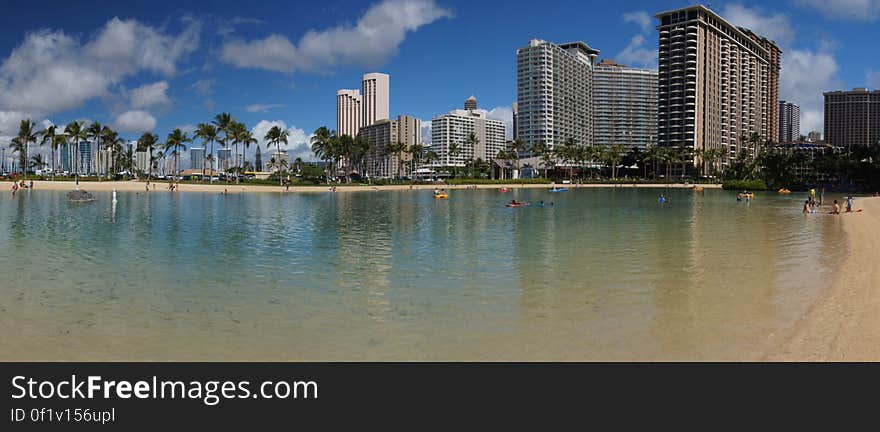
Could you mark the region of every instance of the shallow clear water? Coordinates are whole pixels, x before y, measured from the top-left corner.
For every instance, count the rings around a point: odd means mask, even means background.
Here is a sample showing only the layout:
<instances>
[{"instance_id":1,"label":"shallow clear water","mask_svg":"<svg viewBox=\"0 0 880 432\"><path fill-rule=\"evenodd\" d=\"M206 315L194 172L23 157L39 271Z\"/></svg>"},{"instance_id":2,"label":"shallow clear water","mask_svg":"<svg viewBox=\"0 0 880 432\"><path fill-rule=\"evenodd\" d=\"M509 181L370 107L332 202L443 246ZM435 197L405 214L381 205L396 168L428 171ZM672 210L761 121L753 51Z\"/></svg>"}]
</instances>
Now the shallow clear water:
<instances>
[{"instance_id":1,"label":"shallow clear water","mask_svg":"<svg viewBox=\"0 0 880 432\"><path fill-rule=\"evenodd\" d=\"M97 203L67 204L64 193L38 190L0 199L0 325L0 360L691 360L748 358L771 347L829 284L845 252L843 232L836 217L800 214L801 197L762 193L751 203L736 203L733 192L668 190L669 204L657 203L658 190L608 188L551 194L542 189L523 189L504 194L489 190L451 191L451 200L434 200L430 191L284 194L121 193L114 210L109 193L97 193ZM553 207L504 208L503 203L511 199L556 201Z\"/></svg>"}]
</instances>

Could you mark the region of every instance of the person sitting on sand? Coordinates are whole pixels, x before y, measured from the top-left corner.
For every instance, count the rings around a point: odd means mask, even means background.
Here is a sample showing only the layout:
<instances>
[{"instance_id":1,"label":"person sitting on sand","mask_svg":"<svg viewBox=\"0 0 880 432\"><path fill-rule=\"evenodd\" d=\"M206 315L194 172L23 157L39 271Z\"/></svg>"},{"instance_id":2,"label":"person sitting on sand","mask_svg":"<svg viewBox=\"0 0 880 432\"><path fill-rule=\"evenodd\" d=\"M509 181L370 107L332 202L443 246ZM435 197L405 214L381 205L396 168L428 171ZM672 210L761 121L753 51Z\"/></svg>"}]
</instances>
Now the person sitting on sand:
<instances>
[{"instance_id":1,"label":"person sitting on sand","mask_svg":"<svg viewBox=\"0 0 880 432\"><path fill-rule=\"evenodd\" d=\"M833 209L832 214L840 214L840 207L837 200L834 200L833 203Z\"/></svg>"}]
</instances>

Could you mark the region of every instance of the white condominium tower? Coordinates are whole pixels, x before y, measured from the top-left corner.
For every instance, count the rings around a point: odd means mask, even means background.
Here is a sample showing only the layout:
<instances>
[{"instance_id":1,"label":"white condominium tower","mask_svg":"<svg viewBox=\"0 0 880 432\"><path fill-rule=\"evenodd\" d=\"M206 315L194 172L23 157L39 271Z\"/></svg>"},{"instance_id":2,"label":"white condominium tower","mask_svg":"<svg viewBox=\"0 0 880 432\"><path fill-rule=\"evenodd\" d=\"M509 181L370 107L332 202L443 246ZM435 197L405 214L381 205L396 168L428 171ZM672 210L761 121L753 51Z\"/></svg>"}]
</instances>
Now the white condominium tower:
<instances>
[{"instance_id":1,"label":"white condominium tower","mask_svg":"<svg viewBox=\"0 0 880 432\"><path fill-rule=\"evenodd\" d=\"M361 126L369 126L382 119L389 119L390 104L389 99L389 83L390 79L389 75L380 73L368 73L363 76L362 87L363 99L363 118Z\"/></svg>"},{"instance_id":2,"label":"white condominium tower","mask_svg":"<svg viewBox=\"0 0 880 432\"><path fill-rule=\"evenodd\" d=\"M778 89L781 52L773 42L761 37L746 29L736 27L706 7L698 5L655 15L659 20L659 99L658 144L662 146L687 147L696 150L719 149L734 158L739 147L747 144L746 138L755 132L764 140L778 137ZM758 149L749 147L750 152L757 153ZM730 158L726 156L722 158L723 165Z\"/></svg>"},{"instance_id":3,"label":"white condominium tower","mask_svg":"<svg viewBox=\"0 0 880 432\"><path fill-rule=\"evenodd\" d=\"M658 72L654 70L630 68L610 60L605 59L596 66L594 73L593 93L594 97L594 144L606 146L620 144L627 149L639 149L643 151L656 143L657 133L657 124Z\"/></svg>"},{"instance_id":4,"label":"white condominium tower","mask_svg":"<svg viewBox=\"0 0 880 432\"><path fill-rule=\"evenodd\" d=\"M359 136L372 145L373 151L364 158L363 165L364 172L370 177L379 178L391 178L410 175L410 171L412 156L408 151L415 145L421 145L422 140L421 131L421 120L411 116L401 115L395 120L383 119L379 120L372 125L362 127ZM393 155L387 151L389 145L400 143L404 146L403 150Z\"/></svg>"},{"instance_id":5,"label":"white condominium tower","mask_svg":"<svg viewBox=\"0 0 880 432\"><path fill-rule=\"evenodd\" d=\"M571 137L577 145L588 146L593 144L593 90L593 72L599 52L583 42L572 42L559 45L539 39L532 39L525 47L517 49L517 138L523 140L528 148L538 143L545 143L551 147L561 145Z\"/></svg>"},{"instance_id":6,"label":"white condominium tower","mask_svg":"<svg viewBox=\"0 0 880 432\"><path fill-rule=\"evenodd\" d=\"M353 137L357 136L359 130L362 125L363 118L362 109L362 98L359 90L342 89L337 91L337 125L336 129L338 135L347 135Z\"/></svg>"},{"instance_id":7,"label":"white condominium tower","mask_svg":"<svg viewBox=\"0 0 880 432\"><path fill-rule=\"evenodd\" d=\"M431 133L432 137L431 149L437 153L440 159L434 165L445 166L464 166L472 160L481 159L485 161L492 161L500 151L504 149L506 132L504 123L499 120L487 119L485 113L476 109L476 99L466 101L466 107L473 109L459 110L453 110L446 114L434 117L432 121ZM471 133L475 134L477 140L476 145L469 144L468 139ZM459 150L455 154L450 151L456 144Z\"/></svg>"}]
</instances>

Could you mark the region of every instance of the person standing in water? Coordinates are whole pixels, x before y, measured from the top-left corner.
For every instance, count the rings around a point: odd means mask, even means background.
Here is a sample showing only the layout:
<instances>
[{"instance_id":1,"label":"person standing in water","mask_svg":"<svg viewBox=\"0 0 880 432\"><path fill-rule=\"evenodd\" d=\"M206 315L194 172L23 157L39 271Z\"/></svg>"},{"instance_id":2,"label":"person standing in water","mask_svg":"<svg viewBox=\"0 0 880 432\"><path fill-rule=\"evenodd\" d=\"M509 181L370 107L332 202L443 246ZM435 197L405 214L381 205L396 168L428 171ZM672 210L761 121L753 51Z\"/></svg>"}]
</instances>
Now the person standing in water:
<instances>
[{"instance_id":1,"label":"person standing in water","mask_svg":"<svg viewBox=\"0 0 880 432\"><path fill-rule=\"evenodd\" d=\"M811 213L810 203L809 199L806 199L803 208L803 212L804 214L808 214Z\"/></svg>"},{"instance_id":2,"label":"person standing in water","mask_svg":"<svg viewBox=\"0 0 880 432\"><path fill-rule=\"evenodd\" d=\"M832 213L835 214L840 214L840 207L837 200L834 200L833 203L833 209Z\"/></svg>"}]
</instances>

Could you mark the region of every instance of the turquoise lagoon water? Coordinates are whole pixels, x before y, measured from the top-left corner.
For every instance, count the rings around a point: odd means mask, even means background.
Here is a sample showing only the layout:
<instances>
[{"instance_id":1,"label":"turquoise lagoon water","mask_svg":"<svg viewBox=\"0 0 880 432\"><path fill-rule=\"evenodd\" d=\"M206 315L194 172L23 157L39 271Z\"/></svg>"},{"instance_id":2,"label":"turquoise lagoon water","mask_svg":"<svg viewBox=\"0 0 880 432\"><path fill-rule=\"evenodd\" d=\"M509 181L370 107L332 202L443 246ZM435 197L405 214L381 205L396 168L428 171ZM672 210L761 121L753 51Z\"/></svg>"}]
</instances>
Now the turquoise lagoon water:
<instances>
[{"instance_id":1,"label":"turquoise lagoon water","mask_svg":"<svg viewBox=\"0 0 880 432\"><path fill-rule=\"evenodd\" d=\"M669 204L657 203L658 190L608 188L551 194L542 189L523 189L504 194L489 190L451 191L451 200L434 200L430 191L278 194L121 193L114 207L109 193L97 193L97 203L69 205L62 192L36 190L0 200L0 255L4 267L0 284L0 360L703 360L752 358L773 347L833 279L836 266L845 258L844 236L837 220L825 215L802 216L799 197L761 193L752 203L736 202L732 192L668 190ZM552 207L505 208L503 204L511 199L556 202Z\"/></svg>"}]
</instances>

